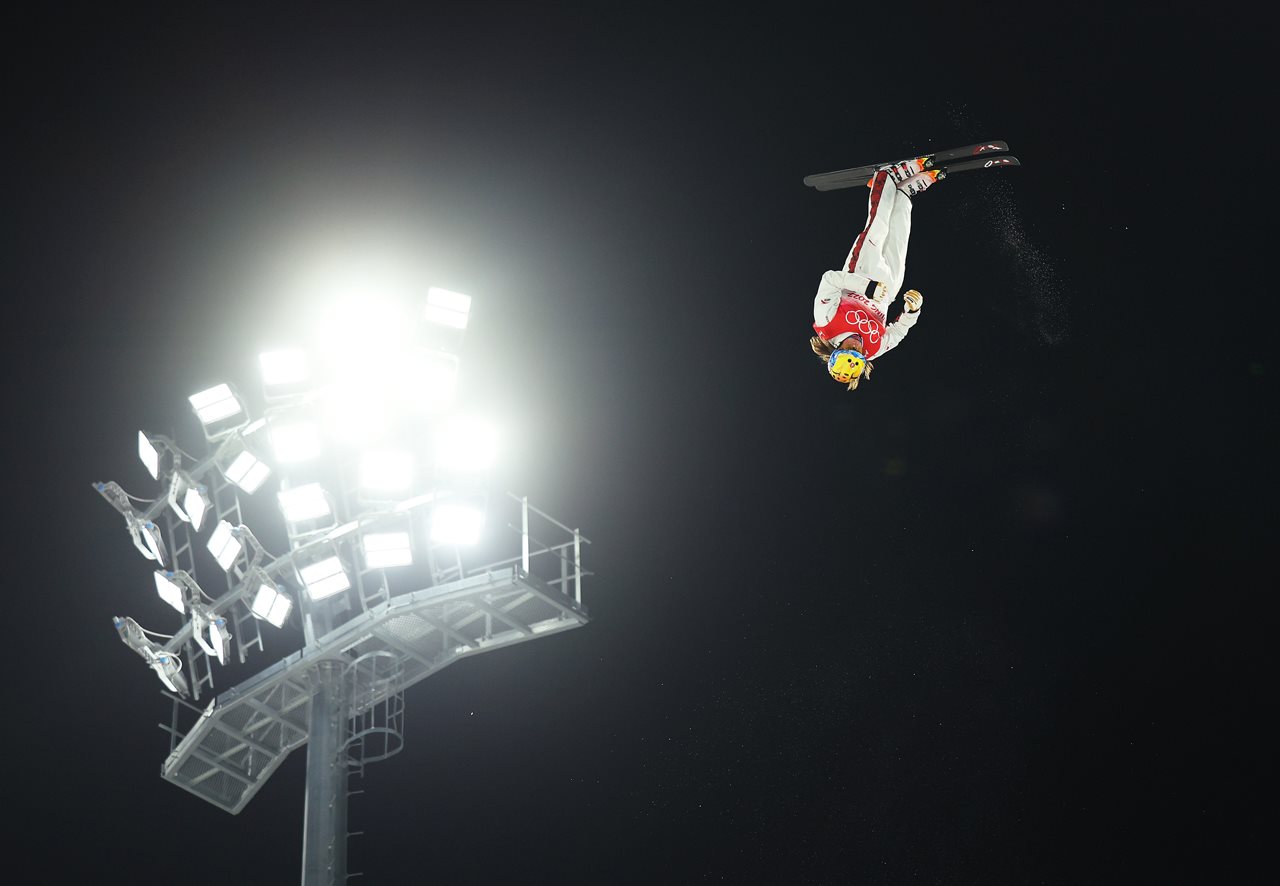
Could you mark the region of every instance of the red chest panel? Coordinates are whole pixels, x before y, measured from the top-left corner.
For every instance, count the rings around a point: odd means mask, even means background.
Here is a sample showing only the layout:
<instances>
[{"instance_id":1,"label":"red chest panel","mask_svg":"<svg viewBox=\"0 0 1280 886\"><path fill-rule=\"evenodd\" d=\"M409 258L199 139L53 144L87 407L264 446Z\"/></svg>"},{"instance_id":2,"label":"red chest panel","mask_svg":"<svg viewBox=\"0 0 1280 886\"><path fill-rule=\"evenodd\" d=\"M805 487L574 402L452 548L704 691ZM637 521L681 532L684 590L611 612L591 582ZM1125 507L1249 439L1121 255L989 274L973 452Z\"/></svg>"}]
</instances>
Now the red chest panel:
<instances>
[{"instance_id":1,"label":"red chest panel","mask_svg":"<svg viewBox=\"0 0 1280 886\"><path fill-rule=\"evenodd\" d=\"M878 353L885 333L885 315L863 297L855 295L846 295L841 297L840 304L834 316L824 327L814 326L818 334L829 341L846 332L860 334L864 345L865 356L869 358Z\"/></svg>"}]
</instances>

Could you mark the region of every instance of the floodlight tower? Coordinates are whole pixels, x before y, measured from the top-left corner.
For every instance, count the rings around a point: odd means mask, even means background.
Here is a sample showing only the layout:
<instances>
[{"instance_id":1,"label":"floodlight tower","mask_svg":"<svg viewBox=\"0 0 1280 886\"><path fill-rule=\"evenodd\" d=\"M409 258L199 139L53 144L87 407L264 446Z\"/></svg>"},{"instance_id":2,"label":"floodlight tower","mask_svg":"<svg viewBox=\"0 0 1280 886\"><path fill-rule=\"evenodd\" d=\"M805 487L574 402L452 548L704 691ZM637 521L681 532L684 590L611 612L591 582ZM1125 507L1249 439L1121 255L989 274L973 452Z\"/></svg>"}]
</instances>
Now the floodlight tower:
<instances>
[{"instance_id":1,"label":"floodlight tower","mask_svg":"<svg viewBox=\"0 0 1280 886\"><path fill-rule=\"evenodd\" d=\"M147 631L131 618L114 618L119 637L153 669L172 704L169 751L162 777L233 814L239 812L292 751L307 745L302 886L346 882L349 778L403 748L404 691L458 659L581 626L589 620L582 596L582 548L589 540L512 493L491 495L483 472L493 453L494 430L453 408L459 348L470 310L470 297L434 288L427 292L418 336L404 353L352 348L357 357L316 373L303 350L262 353L261 415L253 419L249 400L230 384L217 384L188 398L203 431L206 456L194 458L170 438L139 432L139 458L159 487L155 499L131 497L115 482L92 485L123 516L134 547L153 563L156 592L183 620L172 635ZM245 524L241 498L258 493L273 474L288 550L274 556ZM255 674L248 665L250 652L264 653L262 622L297 648ZM252 674L220 694L213 695L216 668L241 668Z\"/></svg>"}]
</instances>

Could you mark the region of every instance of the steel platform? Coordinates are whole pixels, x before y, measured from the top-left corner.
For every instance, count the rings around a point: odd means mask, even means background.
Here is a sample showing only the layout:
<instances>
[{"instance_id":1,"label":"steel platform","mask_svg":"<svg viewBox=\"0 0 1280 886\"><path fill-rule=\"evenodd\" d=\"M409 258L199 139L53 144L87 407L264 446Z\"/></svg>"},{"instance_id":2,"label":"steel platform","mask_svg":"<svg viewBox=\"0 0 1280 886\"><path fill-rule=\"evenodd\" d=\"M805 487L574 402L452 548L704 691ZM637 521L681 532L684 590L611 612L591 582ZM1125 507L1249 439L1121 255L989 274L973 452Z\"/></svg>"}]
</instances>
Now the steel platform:
<instances>
[{"instance_id":1,"label":"steel platform","mask_svg":"<svg viewBox=\"0 0 1280 886\"><path fill-rule=\"evenodd\" d=\"M394 655L404 667L395 681L377 681L361 668L350 668L352 679L367 684L351 686L349 696L357 709L373 706L462 658L581 626L590 620L584 606L566 593L566 583L548 584L514 564L390 598L244 682L217 696L163 762L162 777L233 815L243 809L289 754L307 743L315 669L321 661L336 661L346 666L374 652Z\"/></svg>"}]
</instances>

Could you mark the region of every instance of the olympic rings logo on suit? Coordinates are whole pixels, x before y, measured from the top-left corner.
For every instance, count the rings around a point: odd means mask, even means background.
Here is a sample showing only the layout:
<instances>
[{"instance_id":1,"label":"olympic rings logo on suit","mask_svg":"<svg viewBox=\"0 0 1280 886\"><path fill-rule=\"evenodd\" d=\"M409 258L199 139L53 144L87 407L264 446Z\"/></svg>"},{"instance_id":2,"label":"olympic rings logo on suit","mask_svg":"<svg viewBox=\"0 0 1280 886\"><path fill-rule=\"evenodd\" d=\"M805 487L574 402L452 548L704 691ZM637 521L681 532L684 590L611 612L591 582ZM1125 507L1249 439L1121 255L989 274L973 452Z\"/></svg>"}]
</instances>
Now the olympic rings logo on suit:
<instances>
[{"instance_id":1,"label":"olympic rings logo on suit","mask_svg":"<svg viewBox=\"0 0 1280 886\"><path fill-rule=\"evenodd\" d=\"M877 325L873 323L864 311L858 307L847 312L845 316L846 322L857 327L858 331L864 336L869 343L874 344L879 341L879 330Z\"/></svg>"}]
</instances>

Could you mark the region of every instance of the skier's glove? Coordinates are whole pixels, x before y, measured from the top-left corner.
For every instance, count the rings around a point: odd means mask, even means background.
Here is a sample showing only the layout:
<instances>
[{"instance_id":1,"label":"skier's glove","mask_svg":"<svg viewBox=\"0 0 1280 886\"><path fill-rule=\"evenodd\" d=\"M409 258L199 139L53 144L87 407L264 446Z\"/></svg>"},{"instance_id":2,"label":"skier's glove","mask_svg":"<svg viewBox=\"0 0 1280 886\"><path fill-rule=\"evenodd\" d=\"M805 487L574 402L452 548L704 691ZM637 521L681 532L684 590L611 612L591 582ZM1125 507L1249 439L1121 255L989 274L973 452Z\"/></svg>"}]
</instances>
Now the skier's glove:
<instances>
[{"instance_id":1,"label":"skier's glove","mask_svg":"<svg viewBox=\"0 0 1280 886\"><path fill-rule=\"evenodd\" d=\"M920 292L916 290L909 290L904 295L905 310L911 313L917 313L922 306L923 298Z\"/></svg>"}]
</instances>

